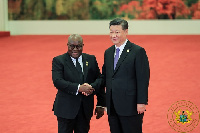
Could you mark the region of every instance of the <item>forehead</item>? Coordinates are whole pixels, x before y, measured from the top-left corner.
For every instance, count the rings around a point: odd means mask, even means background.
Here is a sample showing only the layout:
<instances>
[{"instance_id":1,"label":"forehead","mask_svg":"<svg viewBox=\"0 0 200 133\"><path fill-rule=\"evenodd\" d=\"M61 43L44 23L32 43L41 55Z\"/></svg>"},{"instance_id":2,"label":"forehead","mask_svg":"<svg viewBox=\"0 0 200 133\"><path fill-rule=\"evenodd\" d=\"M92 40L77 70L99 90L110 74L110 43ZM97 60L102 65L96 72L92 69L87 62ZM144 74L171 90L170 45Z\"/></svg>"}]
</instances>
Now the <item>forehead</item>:
<instances>
[{"instance_id":1,"label":"forehead","mask_svg":"<svg viewBox=\"0 0 200 133\"><path fill-rule=\"evenodd\" d=\"M80 44L81 42L82 41L71 40L67 41L72 44Z\"/></svg>"},{"instance_id":2,"label":"forehead","mask_svg":"<svg viewBox=\"0 0 200 133\"><path fill-rule=\"evenodd\" d=\"M111 31L119 30L123 30L121 25L111 25L110 28Z\"/></svg>"}]
</instances>

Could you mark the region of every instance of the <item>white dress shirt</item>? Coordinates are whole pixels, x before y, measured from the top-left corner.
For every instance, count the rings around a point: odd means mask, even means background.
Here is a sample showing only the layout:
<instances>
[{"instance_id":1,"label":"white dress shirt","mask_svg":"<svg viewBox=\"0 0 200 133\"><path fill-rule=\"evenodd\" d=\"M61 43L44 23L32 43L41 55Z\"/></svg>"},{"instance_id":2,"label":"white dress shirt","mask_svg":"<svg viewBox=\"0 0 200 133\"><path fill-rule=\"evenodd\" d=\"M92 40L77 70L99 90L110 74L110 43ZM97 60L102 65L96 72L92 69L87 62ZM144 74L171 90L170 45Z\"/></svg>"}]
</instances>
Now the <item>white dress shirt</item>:
<instances>
[{"instance_id":1,"label":"white dress shirt","mask_svg":"<svg viewBox=\"0 0 200 133\"><path fill-rule=\"evenodd\" d=\"M119 54L119 58L117 59L119 59L121 55L126 44L128 40L126 38L126 41L119 47L118 48L115 44L115 49L114 58L116 54L116 49L119 48L120 49Z\"/></svg>"}]
</instances>

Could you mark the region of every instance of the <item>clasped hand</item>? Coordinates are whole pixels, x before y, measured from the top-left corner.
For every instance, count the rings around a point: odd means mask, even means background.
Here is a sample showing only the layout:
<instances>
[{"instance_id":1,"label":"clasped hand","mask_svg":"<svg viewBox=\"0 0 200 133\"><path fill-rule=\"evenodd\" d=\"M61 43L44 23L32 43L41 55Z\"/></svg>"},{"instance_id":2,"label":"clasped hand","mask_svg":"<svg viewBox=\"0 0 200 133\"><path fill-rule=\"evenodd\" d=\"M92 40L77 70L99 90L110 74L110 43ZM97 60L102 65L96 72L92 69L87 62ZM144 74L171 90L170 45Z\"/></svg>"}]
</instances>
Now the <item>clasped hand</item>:
<instances>
[{"instance_id":1,"label":"clasped hand","mask_svg":"<svg viewBox=\"0 0 200 133\"><path fill-rule=\"evenodd\" d=\"M82 92L83 95L87 96L92 94L95 90L96 89L92 88L92 86L87 83L83 83L85 84L80 85L79 92Z\"/></svg>"}]
</instances>

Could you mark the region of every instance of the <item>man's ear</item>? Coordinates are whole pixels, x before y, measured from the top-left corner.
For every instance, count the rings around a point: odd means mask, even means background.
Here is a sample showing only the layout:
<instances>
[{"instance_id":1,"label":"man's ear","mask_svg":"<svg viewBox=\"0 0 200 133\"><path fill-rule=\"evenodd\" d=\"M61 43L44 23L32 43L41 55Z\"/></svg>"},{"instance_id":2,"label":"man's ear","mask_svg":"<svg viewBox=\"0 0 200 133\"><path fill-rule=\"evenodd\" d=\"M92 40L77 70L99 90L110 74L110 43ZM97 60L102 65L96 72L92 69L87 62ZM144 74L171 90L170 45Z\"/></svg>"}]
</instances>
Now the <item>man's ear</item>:
<instances>
[{"instance_id":1,"label":"man's ear","mask_svg":"<svg viewBox=\"0 0 200 133\"><path fill-rule=\"evenodd\" d=\"M125 29L125 32L127 36L128 34L128 29Z\"/></svg>"}]
</instances>

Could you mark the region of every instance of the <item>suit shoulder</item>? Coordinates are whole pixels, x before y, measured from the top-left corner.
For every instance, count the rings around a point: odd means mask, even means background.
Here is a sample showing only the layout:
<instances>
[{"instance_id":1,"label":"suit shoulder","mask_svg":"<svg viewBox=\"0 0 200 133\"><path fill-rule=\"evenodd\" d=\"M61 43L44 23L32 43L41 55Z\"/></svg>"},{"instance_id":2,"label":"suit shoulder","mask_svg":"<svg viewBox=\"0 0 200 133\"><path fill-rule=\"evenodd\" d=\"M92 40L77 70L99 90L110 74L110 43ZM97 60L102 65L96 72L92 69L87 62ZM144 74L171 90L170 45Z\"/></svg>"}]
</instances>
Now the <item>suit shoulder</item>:
<instances>
[{"instance_id":1,"label":"suit shoulder","mask_svg":"<svg viewBox=\"0 0 200 133\"><path fill-rule=\"evenodd\" d=\"M82 53L83 56L90 57L95 57L95 55L88 54L86 53Z\"/></svg>"},{"instance_id":2,"label":"suit shoulder","mask_svg":"<svg viewBox=\"0 0 200 133\"><path fill-rule=\"evenodd\" d=\"M86 53L82 53L82 56L87 57L85 58L92 59L92 58L96 59L95 55L88 54Z\"/></svg>"},{"instance_id":3,"label":"suit shoulder","mask_svg":"<svg viewBox=\"0 0 200 133\"><path fill-rule=\"evenodd\" d=\"M146 52L144 48L134 43L130 43L132 46L133 51L138 52L143 52L141 51Z\"/></svg>"},{"instance_id":4,"label":"suit shoulder","mask_svg":"<svg viewBox=\"0 0 200 133\"><path fill-rule=\"evenodd\" d=\"M136 49L144 49L144 48L134 43L131 43L132 46Z\"/></svg>"},{"instance_id":5,"label":"suit shoulder","mask_svg":"<svg viewBox=\"0 0 200 133\"><path fill-rule=\"evenodd\" d=\"M67 53L65 53L54 57L53 59L61 59L61 60L65 58Z\"/></svg>"},{"instance_id":6,"label":"suit shoulder","mask_svg":"<svg viewBox=\"0 0 200 133\"><path fill-rule=\"evenodd\" d=\"M108 52L112 50L114 48L112 47L116 47L113 45L112 46L106 49L105 52Z\"/></svg>"}]
</instances>

